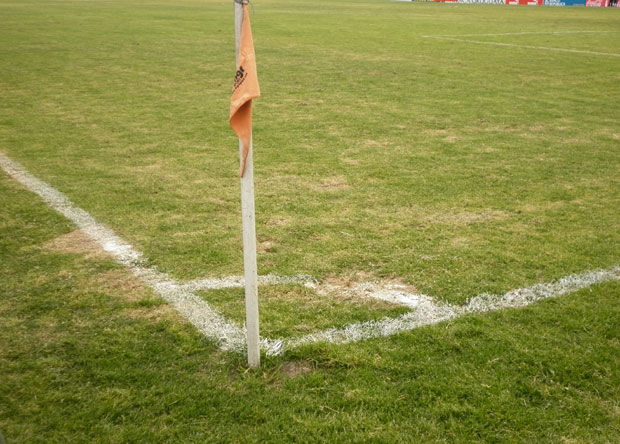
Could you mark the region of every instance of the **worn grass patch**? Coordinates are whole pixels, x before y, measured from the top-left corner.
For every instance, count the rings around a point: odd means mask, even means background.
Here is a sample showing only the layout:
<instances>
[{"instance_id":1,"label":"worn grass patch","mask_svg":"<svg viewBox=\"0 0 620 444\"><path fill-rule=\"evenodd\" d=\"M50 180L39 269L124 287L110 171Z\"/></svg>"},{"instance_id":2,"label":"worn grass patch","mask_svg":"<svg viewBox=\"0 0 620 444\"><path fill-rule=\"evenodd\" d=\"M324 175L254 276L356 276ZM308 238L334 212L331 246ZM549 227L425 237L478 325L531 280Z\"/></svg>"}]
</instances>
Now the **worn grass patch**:
<instances>
[{"instance_id":1,"label":"worn grass patch","mask_svg":"<svg viewBox=\"0 0 620 444\"><path fill-rule=\"evenodd\" d=\"M110 255L96 242L89 237L80 229L76 229L68 233L63 234L51 240L43 245L43 248L51 251L78 254L85 256L87 258L101 258L106 257L111 259Z\"/></svg>"}]
</instances>

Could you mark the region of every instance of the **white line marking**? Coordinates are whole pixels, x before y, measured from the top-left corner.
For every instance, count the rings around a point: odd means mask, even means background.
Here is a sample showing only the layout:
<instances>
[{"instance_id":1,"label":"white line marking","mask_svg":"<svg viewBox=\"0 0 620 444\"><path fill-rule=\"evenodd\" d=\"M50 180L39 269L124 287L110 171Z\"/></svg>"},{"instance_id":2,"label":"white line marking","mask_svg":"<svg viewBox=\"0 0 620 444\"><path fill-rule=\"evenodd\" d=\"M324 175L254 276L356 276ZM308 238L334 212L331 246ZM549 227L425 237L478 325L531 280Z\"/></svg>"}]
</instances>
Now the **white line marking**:
<instances>
[{"instance_id":1,"label":"white line marking","mask_svg":"<svg viewBox=\"0 0 620 444\"><path fill-rule=\"evenodd\" d=\"M330 328L301 337L277 339L261 338L261 348L269 355L280 355L287 350L306 344L324 342L339 344L392 335L419 327L434 324L470 313L479 313L504 309L523 307L543 299L560 296L602 282L620 279L620 265L607 269L571 275L554 282L513 290L499 296L482 294L472 298L463 306L450 305L436 300L429 296L407 292L403 286L391 284L362 283L350 288L318 283L315 278L305 275L286 276L268 275L259 277L259 284L299 284L307 286L323 294L333 292L356 294L362 297L371 297L406 306L413 310L398 317L352 324L339 328ZM88 213L75 205L62 193L27 172L22 166L0 153L0 167L11 177L39 196L51 207L73 222L122 264L175 308L203 334L225 350L241 352L245 349L245 330L230 322L218 313L205 301L193 292L200 290L218 289L243 286L243 277L207 278L179 283L166 274L146 265L143 255L108 228L97 221Z\"/></svg>"},{"instance_id":2,"label":"white line marking","mask_svg":"<svg viewBox=\"0 0 620 444\"><path fill-rule=\"evenodd\" d=\"M616 33L620 32L620 31L592 31L584 30L582 31L528 31L518 32L496 33L467 34L448 34L422 35L421 37L425 38L448 37L466 37L489 36L500 36L523 35L559 35L568 34L591 33L595 34L608 33Z\"/></svg>"},{"instance_id":3,"label":"white line marking","mask_svg":"<svg viewBox=\"0 0 620 444\"><path fill-rule=\"evenodd\" d=\"M603 282L620 279L620 265L606 270L600 270L567 276L551 283L538 284L533 286L509 291L503 295L496 295L482 294L472 298L464 305L460 306L436 302L432 298L422 295L411 295L417 297L416 305L412 312L407 313L395 318L386 318L376 321L363 322L349 325L342 328L331 328L298 338L282 339L278 341L273 341L274 349L267 349L268 354L277 355L281 354L288 349L311 343L324 342L339 344L348 343L373 338L384 337L414 329L423 326L429 325L456 318L469 313L480 313L510 308L517 308L524 307L541 300L560 296Z\"/></svg>"},{"instance_id":4,"label":"white line marking","mask_svg":"<svg viewBox=\"0 0 620 444\"><path fill-rule=\"evenodd\" d=\"M425 36L428 38L469 43L488 45L506 47L512 47L530 49L544 50L562 52L583 54L608 56L615 57L620 57L620 54L614 53L601 52L593 51L550 47L529 45L525 45L496 42L489 42L449 37L431 36Z\"/></svg>"},{"instance_id":5,"label":"white line marking","mask_svg":"<svg viewBox=\"0 0 620 444\"><path fill-rule=\"evenodd\" d=\"M211 290L229 288L243 288L245 284L243 276L229 276L220 278L202 278L186 282L180 285L180 287L190 291ZM298 275L286 276L271 274L258 276L259 285L295 284L308 285L318 282L314 277L302 274Z\"/></svg>"},{"instance_id":6,"label":"white line marking","mask_svg":"<svg viewBox=\"0 0 620 444\"><path fill-rule=\"evenodd\" d=\"M243 329L228 321L214 310L208 303L188 290L180 286L168 275L159 271L154 267L146 267L144 258L142 254L108 228L94 219L90 214L73 204L64 194L27 172L22 166L0 153L0 165L8 175L39 196L51 207L63 215L74 223L115 258L120 263L126 267L136 276L153 289L165 300L176 309L207 337L215 341L224 350L242 350L245 342L245 333Z\"/></svg>"},{"instance_id":7,"label":"white line marking","mask_svg":"<svg viewBox=\"0 0 620 444\"><path fill-rule=\"evenodd\" d=\"M512 290L500 296L487 294L483 294L473 297L463 306L458 308L464 313L494 311L509 308L520 308L541 300L565 295L588 287L603 282L620 279L620 266L616 266L609 269L603 270L597 270L563 277L556 281L549 283L543 283L524 288Z\"/></svg>"}]
</instances>

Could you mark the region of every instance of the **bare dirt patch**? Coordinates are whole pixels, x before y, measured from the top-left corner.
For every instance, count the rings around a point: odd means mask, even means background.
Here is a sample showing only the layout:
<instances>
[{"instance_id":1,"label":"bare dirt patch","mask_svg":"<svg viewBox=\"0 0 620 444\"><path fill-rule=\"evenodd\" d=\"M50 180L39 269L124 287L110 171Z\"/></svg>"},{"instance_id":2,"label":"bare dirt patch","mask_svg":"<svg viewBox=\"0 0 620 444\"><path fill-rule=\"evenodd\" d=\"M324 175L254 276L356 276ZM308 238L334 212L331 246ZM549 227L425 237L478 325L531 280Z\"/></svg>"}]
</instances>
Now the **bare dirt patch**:
<instances>
[{"instance_id":1,"label":"bare dirt patch","mask_svg":"<svg viewBox=\"0 0 620 444\"><path fill-rule=\"evenodd\" d=\"M257 247L259 251L263 252L270 253L274 252L276 249L276 244L275 240L271 239L269 239L260 242Z\"/></svg>"},{"instance_id":2,"label":"bare dirt patch","mask_svg":"<svg viewBox=\"0 0 620 444\"><path fill-rule=\"evenodd\" d=\"M350 165L359 165L360 161L358 159L350 158L341 158L340 160L344 163Z\"/></svg>"},{"instance_id":3,"label":"bare dirt patch","mask_svg":"<svg viewBox=\"0 0 620 444\"><path fill-rule=\"evenodd\" d=\"M286 226L290 225L291 222L289 218L287 218L279 216L275 216L271 218L266 222L267 227L268 226L276 226L274 227Z\"/></svg>"},{"instance_id":4,"label":"bare dirt patch","mask_svg":"<svg viewBox=\"0 0 620 444\"><path fill-rule=\"evenodd\" d=\"M423 131L423 134L427 135L436 136L444 136L449 134L449 130L445 129L427 129Z\"/></svg>"},{"instance_id":5,"label":"bare dirt patch","mask_svg":"<svg viewBox=\"0 0 620 444\"><path fill-rule=\"evenodd\" d=\"M93 277L90 285L96 290L101 291L118 298L133 305L123 310L123 313L130 318L135 319L146 319L152 321L159 321L165 319L179 321L179 315L173 308L158 297L152 294L151 290L147 287L133 275L122 269L116 269L100 273Z\"/></svg>"},{"instance_id":6,"label":"bare dirt patch","mask_svg":"<svg viewBox=\"0 0 620 444\"><path fill-rule=\"evenodd\" d=\"M117 295L122 295L124 299L130 302L138 301L149 295L150 290L146 287L135 277L124 270L120 269L116 269L100 273L93 277L93 286L112 294Z\"/></svg>"},{"instance_id":7,"label":"bare dirt patch","mask_svg":"<svg viewBox=\"0 0 620 444\"><path fill-rule=\"evenodd\" d=\"M205 199L205 200L210 203L213 204L226 207L227 205L228 207L230 203L224 200L217 197L209 197Z\"/></svg>"},{"instance_id":8,"label":"bare dirt patch","mask_svg":"<svg viewBox=\"0 0 620 444\"><path fill-rule=\"evenodd\" d=\"M350 188L345 177L341 176L334 176L336 177L331 177L324 179L321 183L317 185L313 185L312 188L315 191L324 192L337 191Z\"/></svg>"},{"instance_id":9,"label":"bare dirt patch","mask_svg":"<svg viewBox=\"0 0 620 444\"><path fill-rule=\"evenodd\" d=\"M126 270L118 268L95 274L89 279L86 285L89 290L103 292L133 304L139 304L144 301L152 301L154 297L150 289L145 286L141 281ZM85 259L112 259L111 255L104 251L100 245L89 237L79 228L71 232L61 235L43 244L43 248L50 251L83 255ZM155 321L166 319L178 319L178 315L174 309L162 301L161 305L157 303L129 308L123 311L131 318L143 318Z\"/></svg>"},{"instance_id":10,"label":"bare dirt patch","mask_svg":"<svg viewBox=\"0 0 620 444\"><path fill-rule=\"evenodd\" d=\"M351 288L362 282L375 282L379 280L376 277L370 273L366 272L354 272L350 273L332 276L329 276L324 279L322 283L327 285L343 287L344 288Z\"/></svg>"},{"instance_id":11,"label":"bare dirt patch","mask_svg":"<svg viewBox=\"0 0 620 444\"><path fill-rule=\"evenodd\" d=\"M43 244L42 247L47 250L56 252L76 254L82 255L89 259L98 258L111 258L111 256L95 241L88 236L79 228L68 233L59 236Z\"/></svg>"},{"instance_id":12,"label":"bare dirt patch","mask_svg":"<svg viewBox=\"0 0 620 444\"><path fill-rule=\"evenodd\" d=\"M178 313L167 304L164 303L155 307L133 308L124 310L123 313L131 319L146 319L150 321L156 322L164 320L169 320L182 323L183 321Z\"/></svg>"},{"instance_id":13,"label":"bare dirt patch","mask_svg":"<svg viewBox=\"0 0 620 444\"><path fill-rule=\"evenodd\" d=\"M456 213L442 212L429 215L425 218L427 222L434 223L438 223L454 225L464 225L485 222L495 220L502 220L510 216L508 212L497 210L487 210L489 211L473 212L460 212Z\"/></svg>"},{"instance_id":14,"label":"bare dirt patch","mask_svg":"<svg viewBox=\"0 0 620 444\"><path fill-rule=\"evenodd\" d=\"M310 363L303 361L289 361L284 363L281 369L281 373L285 376L289 378L293 378L310 372L314 369Z\"/></svg>"},{"instance_id":15,"label":"bare dirt patch","mask_svg":"<svg viewBox=\"0 0 620 444\"><path fill-rule=\"evenodd\" d=\"M367 139L362 142L363 147L385 147L390 145L390 142L386 140L381 140Z\"/></svg>"},{"instance_id":16,"label":"bare dirt patch","mask_svg":"<svg viewBox=\"0 0 620 444\"><path fill-rule=\"evenodd\" d=\"M567 205L567 202L563 201L555 201L551 202L545 201L547 202L533 203L528 203L523 205L518 209L522 212L529 213L535 213L543 211L552 210L557 210Z\"/></svg>"},{"instance_id":17,"label":"bare dirt patch","mask_svg":"<svg viewBox=\"0 0 620 444\"><path fill-rule=\"evenodd\" d=\"M467 237L458 236L453 238L452 237L451 243L453 246L458 247L465 246L470 243L470 239Z\"/></svg>"},{"instance_id":18,"label":"bare dirt patch","mask_svg":"<svg viewBox=\"0 0 620 444\"><path fill-rule=\"evenodd\" d=\"M330 276L323 280L319 287L322 285L326 287L337 287L352 290L361 285L369 283L378 285L384 287L396 286L400 289L409 293L414 294L421 292L416 287L403 281L401 278L395 277L379 278L367 272L356 272L346 275ZM346 292L340 291L338 294L340 294L347 299ZM349 292L349 297L352 298L359 299L359 296L352 297Z\"/></svg>"}]
</instances>

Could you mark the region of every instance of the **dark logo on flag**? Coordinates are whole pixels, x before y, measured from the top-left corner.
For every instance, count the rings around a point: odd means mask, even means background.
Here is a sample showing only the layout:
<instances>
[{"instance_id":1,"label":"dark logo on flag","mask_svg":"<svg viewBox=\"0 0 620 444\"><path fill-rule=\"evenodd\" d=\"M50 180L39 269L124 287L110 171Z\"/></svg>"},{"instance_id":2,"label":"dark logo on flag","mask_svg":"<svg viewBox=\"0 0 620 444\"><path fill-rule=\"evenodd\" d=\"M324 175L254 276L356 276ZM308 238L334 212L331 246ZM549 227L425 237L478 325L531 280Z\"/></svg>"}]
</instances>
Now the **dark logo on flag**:
<instances>
[{"instance_id":1,"label":"dark logo on flag","mask_svg":"<svg viewBox=\"0 0 620 444\"><path fill-rule=\"evenodd\" d=\"M247 76L247 72L244 70L243 66L240 66L235 75L233 88L233 92L238 89L245 80Z\"/></svg>"}]
</instances>

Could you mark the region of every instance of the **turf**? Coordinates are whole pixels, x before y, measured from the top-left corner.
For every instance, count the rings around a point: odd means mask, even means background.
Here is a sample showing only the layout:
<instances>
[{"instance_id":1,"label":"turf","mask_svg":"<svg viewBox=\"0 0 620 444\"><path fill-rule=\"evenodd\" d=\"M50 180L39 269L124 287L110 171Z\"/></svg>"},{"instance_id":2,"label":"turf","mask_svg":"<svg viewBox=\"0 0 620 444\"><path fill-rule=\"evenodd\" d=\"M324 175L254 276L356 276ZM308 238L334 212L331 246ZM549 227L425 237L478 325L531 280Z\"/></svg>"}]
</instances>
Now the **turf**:
<instances>
[{"instance_id":1,"label":"turf","mask_svg":"<svg viewBox=\"0 0 620 444\"><path fill-rule=\"evenodd\" d=\"M341 346L315 345L291 352L284 358L264 358L260 371L246 371L242 355L221 352L110 260L54 250L48 246L73 228L27 192L0 176L1 203L0 272L5 277L0 282L2 328L0 332L0 429L10 443L119 442L296 443L408 442L615 442L620 434L619 404L619 283L609 283L523 309L467 317L388 338Z\"/></svg>"},{"instance_id":2,"label":"turf","mask_svg":"<svg viewBox=\"0 0 620 444\"><path fill-rule=\"evenodd\" d=\"M254 134L260 274L309 274L324 280L358 275L370 279L397 279L425 293L457 304L482 291L497 293L620 262L618 211L620 61L618 57L441 40L423 36L549 32L557 34L492 35L462 38L490 42L619 53L617 11L593 8L523 8L360 1L268 1L253 5L253 25L262 95L255 103ZM0 333L0 428L10 442L283 442L539 441L614 442L619 437L618 284L610 283L526 309L471 317L385 339L344 346L315 345L266 362L262 371L245 372L242 357L219 352L109 259L49 249L50 241L73 230L70 224L1 175L0 298L3 327ZM242 274L236 140L226 121L234 65L231 3L211 1L0 1L0 6L0 151L17 160L143 251L153 265L179 279ZM297 287L266 289L265 305L283 314L265 313L266 328L274 334L302 333L329 325L374 318L399 309L340 301L330 313L324 300ZM240 320L242 301L237 291L203 295L232 317ZM295 323L296 306L303 322Z\"/></svg>"}]
</instances>

